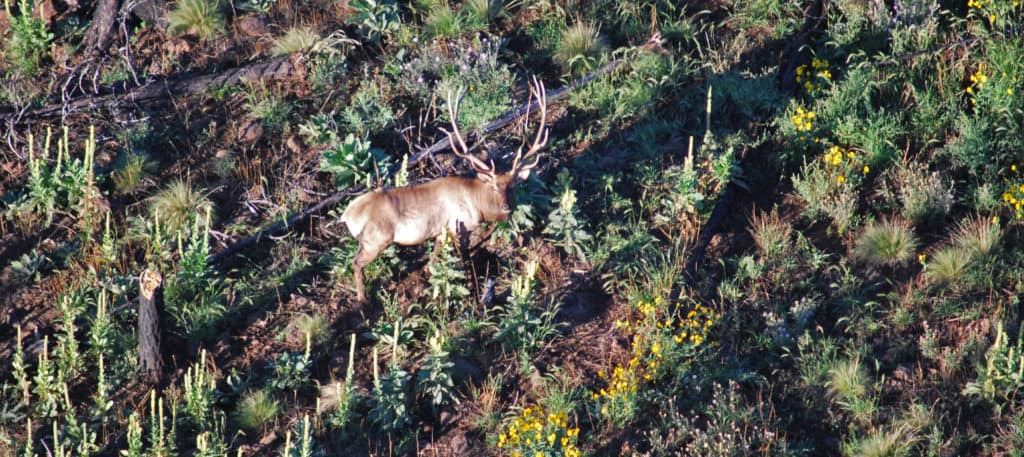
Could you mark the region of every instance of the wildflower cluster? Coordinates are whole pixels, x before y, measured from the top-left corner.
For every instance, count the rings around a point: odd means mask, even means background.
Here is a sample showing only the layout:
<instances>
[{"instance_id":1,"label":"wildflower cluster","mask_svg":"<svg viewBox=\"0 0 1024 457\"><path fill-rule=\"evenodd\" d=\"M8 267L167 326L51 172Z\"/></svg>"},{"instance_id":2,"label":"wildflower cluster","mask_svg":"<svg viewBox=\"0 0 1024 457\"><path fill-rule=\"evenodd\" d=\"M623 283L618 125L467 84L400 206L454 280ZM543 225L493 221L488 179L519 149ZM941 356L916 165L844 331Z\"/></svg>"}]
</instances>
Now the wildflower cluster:
<instances>
[{"instance_id":1,"label":"wildflower cluster","mask_svg":"<svg viewBox=\"0 0 1024 457\"><path fill-rule=\"evenodd\" d=\"M1018 220L1024 219L1024 180L1021 179L1018 173L1018 166L1014 164L1010 168L1012 175L1006 190L1002 195L1002 199L1005 204L1013 209L1015 219Z\"/></svg>"},{"instance_id":2,"label":"wildflower cluster","mask_svg":"<svg viewBox=\"0 0 1024 457\"><path fill-rule=\"evenodd\" d=\"M870 174L870 166L862 163L862 156L852 149L844 149L834 145L828 148L822 159L825 163L828 170L835 174L835 182L840 185L844 185L850 176L857 173L864 175Z\"/></svg>"},{"instance_id":3,"label":"wildflower cluster","mask_svg":"<svg viewBox=\"0 0 1024 457\"><path fill-rule=\"evenodd\" d=\"M507 429L499 435L497 445L500 449L510 451L513 457L579 457L581 452L576 445L579 432L579 427L569 427L566 414L546 412L542 406L526 407L522 413L513 418Z\"/></svg>"},{"instance_id":4,"label":"wildflower cluster","mask_svg":"<svg viewBox=\"0 0 1024 457\"><path fill-rule=\"evenodd\" d=\"M815 95L823 86L825 81L831 81L832 75L829 69L829 63L823 59L813 58L809 68L807 64L796 67L796 80L797 84L804 88L809 95Z\"/></svg>"},{"instance_id":5,"label":"wildflower cluster","mask_svg":"<svg viewBox=\"0 0 1024 457\"><path fill-rule=\"evenodd\" d=\"M635 410L637 393L643 383L653 381L661 375L664 366L674 366L679 359L691 355L696 348L704 343L711 326L720 318L717 313L697 303L683 318L667 315L666 301L659 297L652 300L639 300L635 306L638 316L634 319L619 320L614 324L620 329L632 333L631 344L632 358L625 364L616 364L609 377L603 370L597 374L607 385L591 395L591 399L597 401L597 410L601 415L615 423L623 423L632 417Z\"/></svg>"},{"instance_id":6,"label":"wildflower cluster","mask_svg":"<svg viewBox=\"0 0 1024 457\"><path fill-rule=\"evenodd\" d=\"M813 120L816 114L812 111L806 111L799 106L791 117L793 123L797 132L810 132L813 126ZM800 139L805 139L802 135Z\"/></svg>"},{"instance_id":7,"label":"wildflower cluster","mask_svg":"<svg viewBox=\"0 0 1024 457\"><path fill-rule=\"evenodd\" d=\"M1011 23L1015 20L1014 13L1018 13L1021 2L1018 0L968 0L967 5L970 12L975 13L984 18L992 25L1005 25L1007 23ZM1001 24L997 24L998 20Z\"/></svg>"},{"instance_id":8,"label":"wildflower cluster","mask_svg":"<svg viewBox=\"0 0 1024 457\"><path fill-rule=\"evenodd\" d=\"M972 98L970 98L972 105L976 105L977 101L976 96L979 91L984 87L988 80L988 76L984 72L984 63L979 63L976 72L970 75L970 84L964 91Z\"/></svg>"}]
</instances>

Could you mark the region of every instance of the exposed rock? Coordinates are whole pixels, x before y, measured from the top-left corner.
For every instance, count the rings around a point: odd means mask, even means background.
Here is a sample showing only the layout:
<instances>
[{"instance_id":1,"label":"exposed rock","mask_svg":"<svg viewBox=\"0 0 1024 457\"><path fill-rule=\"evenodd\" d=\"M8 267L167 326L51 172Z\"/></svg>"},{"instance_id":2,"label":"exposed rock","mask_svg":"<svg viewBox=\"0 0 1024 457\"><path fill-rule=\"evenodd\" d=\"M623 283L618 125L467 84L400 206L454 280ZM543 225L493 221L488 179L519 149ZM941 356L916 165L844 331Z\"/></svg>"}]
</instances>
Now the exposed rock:
<instances>
[{"instance_id":1,"label":"exposed rock","mask_svg":"<svg viewBox=\"0 0 1024 457\"><path fill-rule=\"evenodd\" d=\"M254 143L262 137L263 133L263 128L260 121L255 119L246 119L239 129L237 137L240 142L248 144Z\"/></svg>"},{"instance_id":2,"label":"exposed rock","mask_svg":"<svg viewBox=\"0 0 1024 457\"><path fill-rule=\"evenodd\" d=\"M271 34L271 30L269 26L269 22L266 18L253 14L248 14L238 19L235 23L238 34L247 37L259 37L266 36Z\"/></svg>"}]
</instances>

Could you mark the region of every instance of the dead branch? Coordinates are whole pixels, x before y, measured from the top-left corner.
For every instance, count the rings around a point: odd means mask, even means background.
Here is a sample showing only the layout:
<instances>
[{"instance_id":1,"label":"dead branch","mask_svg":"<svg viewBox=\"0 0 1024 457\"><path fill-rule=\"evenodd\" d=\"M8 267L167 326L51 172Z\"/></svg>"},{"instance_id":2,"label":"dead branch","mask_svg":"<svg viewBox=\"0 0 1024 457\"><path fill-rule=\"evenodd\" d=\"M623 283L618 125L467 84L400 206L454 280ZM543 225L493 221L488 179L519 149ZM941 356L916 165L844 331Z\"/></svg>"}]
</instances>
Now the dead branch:
<instances>
[{"instance_id":1,"label":"dead branch","mask_svg":"<svg viewBox=\"0 0 1024 457\"><path fill-rule=\"evenodd\" d=\"M227 70L217 74L188 77L153 82L121 92L98 96L88 95L69 100L65 103L53 104L32 110L13 118L15 123L28 119L70 114L76 111L93 110L100 108L117 108L131 104L136 104L159 99L184 96L203 92L212 87L235 85L244 81L301 79L305 77L306 69L304 58L298 54L270 59L266 61ZM4 120L12 119L11 113Z\"/></svg>"}]
</instances>

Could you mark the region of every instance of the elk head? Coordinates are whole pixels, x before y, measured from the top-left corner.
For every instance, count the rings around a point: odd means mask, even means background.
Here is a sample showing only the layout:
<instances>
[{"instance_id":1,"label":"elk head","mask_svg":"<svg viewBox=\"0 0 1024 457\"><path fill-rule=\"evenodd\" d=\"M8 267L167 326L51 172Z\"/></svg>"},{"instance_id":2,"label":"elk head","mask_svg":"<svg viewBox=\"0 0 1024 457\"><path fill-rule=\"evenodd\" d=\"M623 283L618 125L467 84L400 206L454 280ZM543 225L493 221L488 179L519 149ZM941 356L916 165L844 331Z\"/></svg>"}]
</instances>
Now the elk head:
<instances>
[{"instance_id":1,"label":"elk head","mask_svg":"<svg viewBox=\"0 0 1024 457\"><path fill-rule=\"evenodd\" d=\"M542 82L533 76L530 88L530 97L523 120L524 132L534 103L540 113L539 126L529 149L524 152L525 142L518 147L510 170L504 173L497 173L493 159L486 162L470 153L476 146L468 147L457 124L457 118L464 92L460 89L454 98L449 90L447 97L447 105L452 131L442 129L447 135L452 149L455 155L468 161L476 172L476 178L484 184L481 188L484 192L480 197L485 201L479 206L485 221L506 221L512 212L514 187L517 181L528 179L531 170L539 164L538 152L547 144L548 132L546 126L547 104L546 93Z\"/></svg>"}]
</instances>

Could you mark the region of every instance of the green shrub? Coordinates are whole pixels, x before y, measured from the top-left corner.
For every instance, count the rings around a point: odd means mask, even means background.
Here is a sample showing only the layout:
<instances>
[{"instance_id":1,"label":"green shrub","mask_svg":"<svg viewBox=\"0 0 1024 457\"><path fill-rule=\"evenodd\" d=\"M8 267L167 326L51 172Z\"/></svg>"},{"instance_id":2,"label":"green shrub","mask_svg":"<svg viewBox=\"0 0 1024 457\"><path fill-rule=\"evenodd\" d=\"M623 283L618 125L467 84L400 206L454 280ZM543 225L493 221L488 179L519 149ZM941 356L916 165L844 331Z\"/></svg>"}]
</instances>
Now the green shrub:
<instances>
[{"instance_id":1,"label":"green shrub","mask_svg":"<svg viewBox=\"0 0 1024 457\"><path fill-rule=\"evenodd\" d=\"M433 107L439 108L439 120L447 125L449 121L446 106L437 106L436 101L445 101L450 91L453 96L460 91L464 93L458 116L459 127L467 135L478 132L481 127L507 111L512 106L511 93L514 82L512 73L508 66L499 60L501 45L500 41L483 38L465 39L444 44L434 43L424 46L400 66L401 72L397 74L398 83L394 85L424 108Z\"/></svg>"},{"instance_id":2,"label":"green shrub","mask_svg":"<svg viewBox=\"0 0 1024 457\"><path fill-rule=\"evenodd\" d=\"M463 19L461 15L453 9L447 1L442 0L431 6L424 21L424 32L427 38L454 38L461 34L463 29Z\"/></svg>"},{"instance_id":3,"label":"green shrub","mask_svg":"<svg viewBox=\"0 0 1024 457\"><path fill-rule=\"evenodd\" d=\"M46 22L40 17L32 17L36 6L34 0L20 0L18 7L21 14L16 17L11 13L10 0L4 0L5 10L10 21L11 35L10 41L5 44L0 52L8 59L14 62L18 69L25 74L32 75L38 71L54 37L53 33L47 31Z\"/></svg>"},{"instance_id":4,"label":"green shrub","mask_svg":"<svg viewBox=\"0 0 1024 457\"><path fill-rule=\"evenodd\" d=\"M188 229L190 224L197 219L197 215L205 214L212 208L212 204L206 196L204 189L196 189L186 180L175 180L149 198L149 215L151 219L158 220L162 227L172 234Z\"/></svg>"},{"instance_id":5,"label":"green shrub","mask_svg":"<svg viewBox=\"0 0 1024 457\"><path fill-rule=\"evenodd\" d=\"M293 53L307 50L312 48L321 38L319 34L314 28L307 26L296 26L288 29L282 36L275 39L271 54L275 56L289 55Z\"/></svg>"},{"instance_id":6,"label":"green shrub","mask_svg":"<svg viewBox=\"0 0 1024 457\"><path fill-rule=\"evenodd\" d=\"M357 24L359 33L367 42L373 43L387 37L401 27L401 18L399 14L399 5L392 0L352 0L348 6L355 12L345 20L350 24Z\"/></svg>"},{"instance_id":7,"label":"green shrub","mask_svg":"<svg viewBox=\"0 0 1024 457\"><path fill-rule=\"evenodd\" d=\"M588 72L597 66L607 49L607 44L600 34L598 26L581 21L567 28L563 33L554 50L553 57L556 63L560 65L565 73L572 75L578 75Z\"/></svg>"},{"instance_id":8,"label":"green shrub","mask_svg":"<svg viewBox=\"0 0 1024 457\"><path fill-rule=\"evenodd\" d=\"M978 217L971 217L960 222L954 232L953 239L954 244L966 250L974 258L983 259L989 256L997 248L1002 234L1002 230L998 222L990 218Z\"/></svg>"},{"instance_id":9,"label":"green shrub","mask_svg":"<svg viewBox=\"0 0 1024 457\"><path fill-rule=\"evenodd\" d=\"M355 93L341 115L340 124L345 132L354 133L363 137L377 134L392 124L396 116L384 98L384 89L374 79L363 83Z\"/></svg>"},{"instance_id":10,"label":"green shrub","mask_svg":"<svg viewBox=\"0 0 1024 457\"><path fill-rule=\"evenodd\" d=\"M903 217L918 224L938 222L951 210L954 201L952 189L952 185L946 181L938 171L928 172L926 168L913 163L905 163L898 168L895 175L901 209L901 213Z\"/></svg>"},{"instance_id":11,"label":"green shrub","mask_svg":"<svg viewBox=\"0 0 1024 457\"><path fill-rule=\"evenodd\" d=\"M345 139L324 150L321 154L320 167L321 171L331 173L334 178L335 185L340 188L344 188L359 184L370 183L388 168L389 164L387 158L382 150L372 147L369 141L360 139L352 134L348 134Z\"/></svg>"},{"instance_id":12,"label":"green shrub","mask_svg":"<svg viewBox=\"0 0 1024 457\"><path fill-rule=\"evenodd\" d=\"M931 283L946 284L952 283L962 279L963 273L967 270L972 258L972 252L965 248L957 246L947 246L938 250L928 257L923 270L925 276Z\"/></svg>"},{"instance_id":13,"label":"green shrub","mask_svg":"<svg viewBox=\"0 0 1024 457\"><path fill-rule=\"evenodd\" d=\"M875 221L867 225L858 237L854 251L855 255L860 259L870 265L877 266L881 265L894 266L902 264L912 258L918 245L917 238L907 223L891 219L880 221Z\"/></svg>"},{"instance_id":14,"label":"green shrub","mask_svg":"<svg viewBox=\"0 0 1024 457\"><path fill-rule=\"evenodd\" d=\"M175 35L186 34L193 34L205 40L213 39L224 32L225 23L219 0L178 0L174 8L167 13L168 32Z\"/></svg>"},{"instance_id":15,"label":"green shrub","mask_svg":"<svg viewBox=\"0 0 1024 457\"><path fill-rule=\"evenodd\" d=\"M234 416L236 421L241 428L251 431L259 431L263 429L273 421L280 413L280 404L268 392L261 390L251 391L243 395L238 403Z\"/></svg>"}]
</instances>

